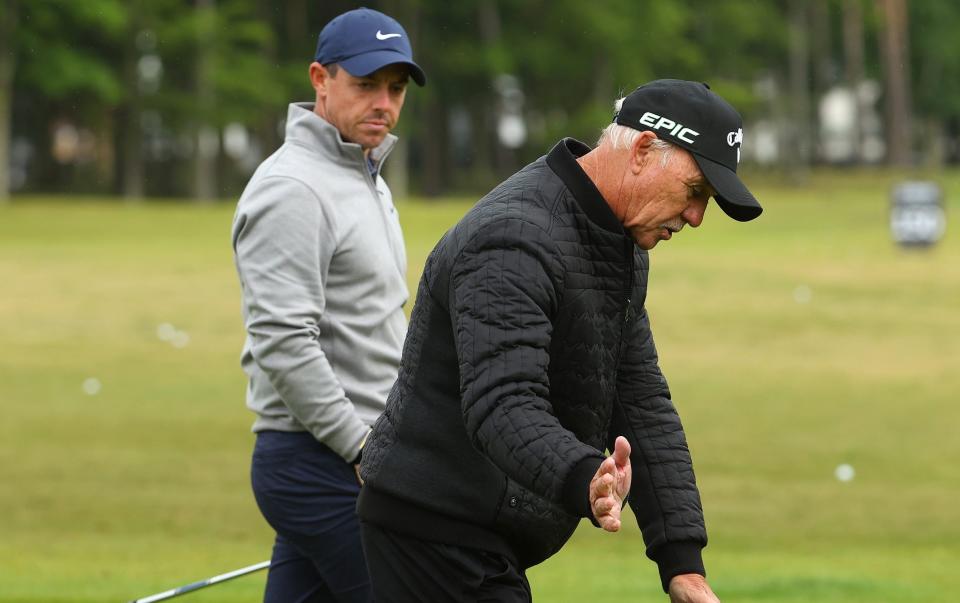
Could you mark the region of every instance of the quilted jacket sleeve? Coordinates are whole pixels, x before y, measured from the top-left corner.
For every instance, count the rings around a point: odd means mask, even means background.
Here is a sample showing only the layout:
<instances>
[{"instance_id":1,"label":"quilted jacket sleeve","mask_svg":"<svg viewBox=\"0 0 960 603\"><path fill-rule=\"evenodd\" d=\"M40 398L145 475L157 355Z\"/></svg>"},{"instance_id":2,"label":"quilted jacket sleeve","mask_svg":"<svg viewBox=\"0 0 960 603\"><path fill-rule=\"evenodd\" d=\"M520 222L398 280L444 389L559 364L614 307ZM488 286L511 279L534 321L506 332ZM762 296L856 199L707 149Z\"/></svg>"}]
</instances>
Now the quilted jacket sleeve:
<instances>
[{"instance_id":1,"label":"quilted jacket sleeve","mask_svg":"<svg viewBox=\"0 0 960 603\"><path fill-rule=\"evenodd\" d=\"M610 449L616 436L625 435L632 446L631 460L633 475L629 501L640 525L647 548L647 555L657 563L665 592L671 577L685 573L705 574L701 554L707 540L701 504L686 440L681 422L672 402L667 384L661 372L647 314L644 309L635 320L618 376L619 398L608 435Z\"/></svg>"},{"instance_id":2,"label":"quilted jacket sleeve","mask_svg":"<svg viewBox=\"0 0 960 603\"><path fill-rule=\"evenodd\" d=\"M573 433L561 426L551 407L548 371L552 329L551 316L556 313L562 263L554 242L542 228L518 217L499 220L474 233L456 259L450 275L449 301L461 379L461 400L465 428L475 448L514 481L549 500L561 504L575 515L588 516L587 484L603 458L598 450L579 441Z\"/></svg>"}]
</instances>

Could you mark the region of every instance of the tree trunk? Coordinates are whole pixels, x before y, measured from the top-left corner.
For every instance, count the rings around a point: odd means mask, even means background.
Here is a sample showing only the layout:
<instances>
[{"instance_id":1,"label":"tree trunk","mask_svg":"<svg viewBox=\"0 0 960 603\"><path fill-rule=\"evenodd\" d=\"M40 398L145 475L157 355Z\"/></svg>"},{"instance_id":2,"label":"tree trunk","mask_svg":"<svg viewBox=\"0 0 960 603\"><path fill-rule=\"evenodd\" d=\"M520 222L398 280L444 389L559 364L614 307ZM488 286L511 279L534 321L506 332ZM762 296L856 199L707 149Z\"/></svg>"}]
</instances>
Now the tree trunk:
<instances>
[{"instance_id":1,"label":"tree trunk","mask_svg":"<svg viewBox=\"0 0 960 603\"><path fill-rule=\"evenodd\" d=\"M834 55L831 47L832 37L830 16L826 0L813 0L809 2L810 18L810 37L809 41L811 58L813 91L817 97L826 91L832 83L831 68L831 60Z\"/></svg>"},{"instance_id":2,"label":"tree trunk","mask_svg":"<svg viewBox=\"0 0 960 603\"><path fill-rule=\"evenodd\" d=\"M789 177L796 182L804 181L808 175L810 160L810 134L811 127L809 81L809 46L807 36L809 29L808 3L804 0L791 0L789 6L788 28L789 68L789 80L788 87L790 99L789 122L785 129L787 133L783 156L787 163L786 167Z\"/></svg>"},{"instance_id":3,"label":"tree trunk","mask_svg":"<svg viewBox=\"0 0 960 603\"><path fill-rule=\"evenodd\" d=\"M12 40L17 14L18 4L16 0L1 0L0 5L2 9L0 16L0 204L7 203L10 193L10 153L13 87L12 85L15 66L15 46Z\"/></svg>"},{"instance_id":4,"label":"tree trunk","mask_svg":"<svg viewBox=\"0 0 960 603\"><path fill-rule=\"evenodd\" d=\"M261 112L253 127L253 137L260 146L261 151L264 156L269 156L284 140L278 124L278 119L285 118L287 110L286 105L280 105ZM279 66L282 60L282 54L277 41L287 35L287 39L296 39L289 36L290 19L294 18L294 13L288 12L283 14L279 27L273 33L263 51L271 64ZM272 12L276 8L273 0L258 0L258 15L264 22L271 23L273 19ZM304 12L299 13L299 20L303 23L306 9L301 0L284 3L288 10L292 6L299 6ZM309 91L309 82L307 78L307 68L305 64L302 70L304 90ZM297 96L287 101L312 100L312 95L304 93L301 97L298 90Z\"/></svg>"},{"instance_id":5,"label":"tree trunk","mask_svg":"<svg viewBox=\"0 0 960 603\"><path fill-rule=\"evenodd\" d=\"M140 25L139 12L139 3L132 3L128 13L130 17L123 59L122 78L127 95L125 101L118 112L120 149L117 159L120 166L121 190L122 196L129 201L137 201L143 198L145 193L142 151L141 104L137 67L139 56L136 40Z\"/></svg>"},{"instance_id":6,"label":"tree trunk","mask_svg":"<svg viewBox=\"0 0 960 603\"><path fill-rule=\"evenodd\" d=\"M947 150L947 142L944 134L945 130L945 126L942 120L937 117L929 117L923 121L924 134L923 163L927 168L938 170L943 168L946 162Z\"/></svg>"},{"instance_id":7,"label":"tree trunk","mask_svg":"<svg viewBox=\"0 0 960 603\"><path fill-rule=\"evenodd\" d=\"M215 102L214 73L214 60L215 48L213 39L214 33L211 20L216 9L214 0L197 0L196 7L199 25L197 33L197 53L195 71L197 112L201 115L194 132L195 142L193 173L193 198L200 203L213 202L217 195L217 156L219 152L219 137L218 130L210 125Z\"/></svg>"},{"instance_id":8,"label":"tree trunk","mask_svg":"<svg viewBox=\"0 0 960 603\"><path fill-rule=\"evenodd\" d=\"M499 9L496 0L483 0L477 4L477 18L480 42L485 48L494 47L499 41L502 34L502 23ZM514 150L503 144L498 136L495 137L494 173L500 178L512 173L516 159ZM494 115L495 133L503 109L502 100L498 95L495 101L487 103L488 110ZM494 80L502 74L489 72L489 76Z\"/></svg>"},{"instance_id":9,"label":"tree trunk","mask_svg":"<svg viewBox=\"0 0 960 603\"><path fill-rule=\"evenodd\" d=\"M444 189L443 161L446 133L446 124L444 106L434 95L424 103L425 109L420 117L432 120L431 127L422 129L423 135L421 141L421 146L423 158L421 183L424 195L431 197L441 195Z\"/></svg>"},{"instance_id":10,"label":"tree trunk","mask_svg":"<svg viewBox=\"0 0 960 603\"><path fill-rule=\"evenodd\" d=\"M881 53L885 77L886 109L887 160L890 165L899 166L907 166L911 164L912 141L910 83L906 5L904 0L878 0L883 14L883 28L881 38Z\"/></svg>"},{"instance_id":11,"label":"tree trunk","mask_svg":"<svg viewBox=\"0 0 960 603\"><path fill-rule=\"evenodd\" d=\"M865 69L863 13L861 4L861 0L844 0L843 9L843 30L845 69L845 79L856 100L856 110L854 115L853 134L853 162L859 164L863 162L863 110L866 108L861 105L860 92L864 78Z\"/></svg>"},{"instance_id":12,"label":"tree trunk","mask_svg":"<svg viewBox=\"0 0 960 603\"><path fill-rule=\"evenodd\" d=\"M306 45L309 38L308 23L309 23L308 16L307 4L305 0L287 0L282 4L285 8L284 19L284 28L288 40L296 41L298 46L301 44ZM319 34L319 30L317 30L314 35ZM309 57L304 57L305 60Z\"/></svg>"},{"instance_id":13,"label":"tree trunk","mask_svg":"<svg viewBox=\"0 0 960 603\"><path fill-rule=\"evenodd\" d=\"M809 4L810 33L808 41L810 51L811 79L809 88L811 95L810 100L811 106L808 114L811 120L808 127L810 134L810 152L812 161L816 161L823 157L823 148L819 118L819 103L833 83L831 73L831 60L833 56L831 45L832 38L830 17L826 0L811 0Z\"/></svg>"},{"instance_id":14,"label":"tree trunk","mask_svg":"<svg viewBox=\"0 0 960 603\"><path fill-rule=\"evenodd\" d=\"M399 139L386 164L384 176L395 199L407 199L410 194L410 162L411 134L399 135ZM395 18L406 30L412 47L416 50L419 37L420 9L408 2L398 2L394 0L386 0L382 5L382 11ZM424 92L411 82L405 107L402 111L399 123L404 124L402 132L411 133L418 129L423 132L428 130L425 124L410 123L419 117L413 109L418 106L410 102L410 94L420 96ZM422 65L422 61L415 50L414 55L416 61Z\"/></svg>"},{"instance_id":15,"label":"tree trunk","mask_svg":"<svg viewBox=\"0 0 960 603\"><path fill-rule=\"evenodd\" d=\"M139 122L140 111L134 106L127 105L120 114L121 123L121 149L119 162L122 167L121 178L122 178L121 187L123 198L132 202L140 200L145 196L145 190L144 169L142 155L142 142L143 136Z\"/></svg>"}]
</instances>

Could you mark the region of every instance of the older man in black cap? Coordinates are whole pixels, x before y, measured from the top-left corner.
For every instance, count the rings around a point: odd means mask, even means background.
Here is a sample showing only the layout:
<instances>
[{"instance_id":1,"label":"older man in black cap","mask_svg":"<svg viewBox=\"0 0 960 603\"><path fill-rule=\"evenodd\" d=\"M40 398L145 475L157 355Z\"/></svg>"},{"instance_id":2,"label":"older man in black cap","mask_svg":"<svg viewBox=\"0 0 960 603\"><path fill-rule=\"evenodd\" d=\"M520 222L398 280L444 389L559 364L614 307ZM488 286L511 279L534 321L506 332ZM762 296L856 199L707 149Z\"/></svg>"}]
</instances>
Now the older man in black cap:
<instances>
[{"instance_id":1,"label":"older man in black cap","mask_svg":"<svg viewBox=\"0 0 960 603\"><path fill-rule=\"evenodd\" d=\"M360 485L357 470L363 445L397 375L406 322L402 308L408 297L405 278L406 262L398 215L379 169L397 139L390 133L400 117L409 78L423 86L426 76L413 59L407 33L393 18L369 9L357 9L336 17L321 31L314 63L308 67L316 102L290 104L284 145L258 168L239 201L233 226L233 244L242 293L247 336L241 363L249 378L247 406L257 414L253 429L257 434L250 475L258 507L277 533L264 600L273 603L317 601L366 602L371 597L355 508Z\"/></svg>"},{"instance_id":2,"label":"older man in black cap","mask_svg":"<svg viewBox=\"0 0 960 603\"><path fill-rule=\"evenodd\" d=\"M644 85L616 104L617 113L594 150L569 138L493 190L444 236L427 260L403 353L399 378L365 448L361 470L365 483L358 506L375 597L384 601L528 601L531 595L524 571L560 550L582 517L612 533L620 529L620 511L628 496L647 545L647 555L657 563L663 587L678 602L710 603L717 600L707 583L701 553L707 539L701 505L683 429L660 369L645 306L650 249L689 226L700 227L711 196L734 220L745 221L758 217L762 208L736 175L743 125L737 112L703 83L661 79Z\"/></svg>"}]
</instances>

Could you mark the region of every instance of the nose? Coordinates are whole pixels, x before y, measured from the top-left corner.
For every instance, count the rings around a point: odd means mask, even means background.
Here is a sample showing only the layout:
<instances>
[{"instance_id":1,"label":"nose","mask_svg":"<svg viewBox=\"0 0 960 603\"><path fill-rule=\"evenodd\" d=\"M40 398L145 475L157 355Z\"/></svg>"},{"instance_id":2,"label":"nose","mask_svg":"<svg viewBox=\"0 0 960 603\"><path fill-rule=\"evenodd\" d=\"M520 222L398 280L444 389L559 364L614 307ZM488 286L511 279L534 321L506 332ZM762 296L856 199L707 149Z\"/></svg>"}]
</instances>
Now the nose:
<instances>
[{"instance_id":1,"label":"nose","mask_svg":"<svg viewBox=\"0 0 960 603\"><path fill-rule=\"evenodd\" d=\"M693 200L681 214L686 223L695 228L699 226L702 223L707 206L708 200Z\"/></svg>"},{"instance_id":2,"label":"nose","mask_svg":"<svg viewBox=\"0 0 960 603\"><path fill-rule=\"evenodd\" d=\"M392 106L392 101L389 86L387 85L383 85L378 88L374 98L373 107L378 110L382 111L386 111Z\"/></svg>"}]
</instances>

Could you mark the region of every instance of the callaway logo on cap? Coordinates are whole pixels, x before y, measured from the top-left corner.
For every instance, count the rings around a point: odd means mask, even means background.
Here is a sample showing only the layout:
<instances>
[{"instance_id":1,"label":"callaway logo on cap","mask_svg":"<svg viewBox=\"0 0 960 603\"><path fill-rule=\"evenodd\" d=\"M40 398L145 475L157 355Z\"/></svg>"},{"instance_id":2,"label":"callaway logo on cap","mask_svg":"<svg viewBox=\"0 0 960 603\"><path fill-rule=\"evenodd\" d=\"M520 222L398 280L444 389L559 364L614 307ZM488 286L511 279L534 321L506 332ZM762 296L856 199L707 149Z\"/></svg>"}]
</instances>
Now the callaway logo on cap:
<instances>
[{"instance_id":1,"label":"callaway logo on cap","mask_svg":"<svg viewBox=\"0 0 960 603\"><path fill-rule=\"evenodd\" d=\"M651 130L660 138L676 144L690 152L708 181L717 192L716 201L727 215L739 221L747 221L756 218L763 211L760 205L736 174L743 138L742 119L735 109L711 90L707 84L681 80L665 79L651 82L639 87L625 98L621 108L614 117L614 122L642 131Z\"/></svg>"},{"instance_id":2,"label":"callaway logo on cap","mask_svg":"<svg viewBox=\"0 0 960 603\"><path fill-rule=\"evenodd\" d=\"M423 86L426 80L423 70L413 61L411 45L404 29L396 20L380 12L360 7L337 16L324 27L319 36L317 49L314 60L323 65L337 63L353 76L364 77L389 64L402 63L409 67L410 76L418 85Z\"/></svg>"}]
</instances>

